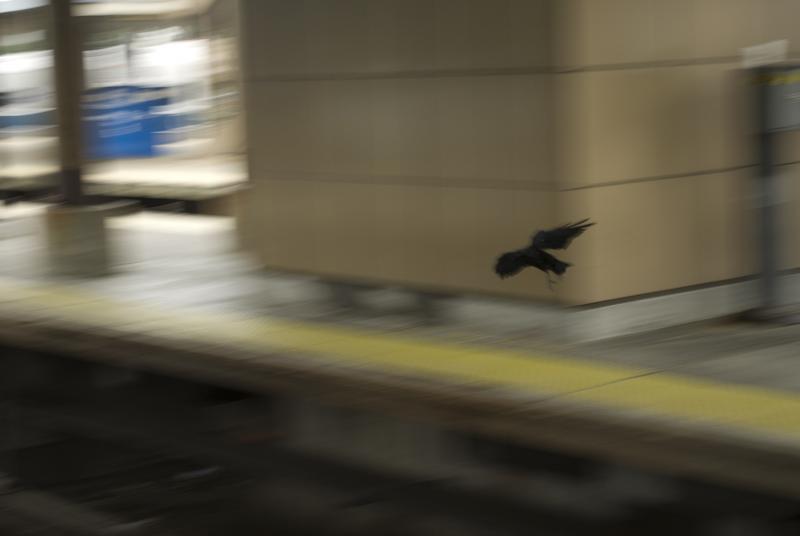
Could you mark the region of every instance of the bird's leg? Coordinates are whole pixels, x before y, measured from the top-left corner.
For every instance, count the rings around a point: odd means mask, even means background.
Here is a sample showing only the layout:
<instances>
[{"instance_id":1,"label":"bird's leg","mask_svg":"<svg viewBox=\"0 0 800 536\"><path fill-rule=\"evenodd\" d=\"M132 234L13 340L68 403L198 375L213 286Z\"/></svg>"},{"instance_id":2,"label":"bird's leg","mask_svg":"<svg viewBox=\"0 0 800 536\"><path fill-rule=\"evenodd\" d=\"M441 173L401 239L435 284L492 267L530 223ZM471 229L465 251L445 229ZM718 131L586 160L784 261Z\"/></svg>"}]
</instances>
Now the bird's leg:
<instances>
[{"instance_id":1,"label":"bird's leg","mask_svg":"<svg viewBox=\"0 0 800 536\"><path fill-rule=\"evenodd\" d=\"M554 283L554 282L550 276L551 275L547 272L545 272L546 280L547 280L549 289L552 291L555 289L553 287Z\"/></svg>"}]
</instances>

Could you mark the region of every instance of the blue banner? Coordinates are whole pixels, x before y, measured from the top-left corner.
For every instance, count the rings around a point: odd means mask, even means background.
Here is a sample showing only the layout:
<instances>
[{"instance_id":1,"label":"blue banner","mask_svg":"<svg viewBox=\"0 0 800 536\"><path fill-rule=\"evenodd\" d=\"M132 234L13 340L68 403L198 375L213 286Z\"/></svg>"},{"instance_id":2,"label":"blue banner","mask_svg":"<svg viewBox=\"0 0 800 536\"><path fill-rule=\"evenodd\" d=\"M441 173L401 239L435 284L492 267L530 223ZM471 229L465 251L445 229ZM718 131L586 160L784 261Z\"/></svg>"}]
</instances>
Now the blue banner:
<instances>
[{"instance_id":1,"label":"blue banner","mask_svg":"<svg viewBox=\"0 0 800 536\"><path fill-rule=\"evenodd\" d=\"M170 102L165 88L126 86L115 86L87 91L84 100L84 132L87 157L91 159L144 158L156 156L157 152L154 138L156 134L165 130L164 120L160 115L152 113L154 108L165 106Z\"/></svg>"}]
</instances>

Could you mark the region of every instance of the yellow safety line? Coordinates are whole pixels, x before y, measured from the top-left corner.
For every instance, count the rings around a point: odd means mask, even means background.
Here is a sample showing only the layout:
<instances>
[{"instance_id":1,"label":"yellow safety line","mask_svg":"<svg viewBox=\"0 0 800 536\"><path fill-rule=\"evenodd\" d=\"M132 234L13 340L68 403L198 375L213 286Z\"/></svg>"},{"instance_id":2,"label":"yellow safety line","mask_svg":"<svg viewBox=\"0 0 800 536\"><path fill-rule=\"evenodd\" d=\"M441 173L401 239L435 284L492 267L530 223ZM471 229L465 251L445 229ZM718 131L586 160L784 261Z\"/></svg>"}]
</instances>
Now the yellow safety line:
<instances>
[{"instance_id":1,"label":"yellow safety line","mask_svg":"<svg viewBox=\"0 0 800 536\"><path fill-rule=\"evenodd\" d=\"M136 331L148 331L205 342L230 343L257 349L285 349L352 365L366 365L385 370L512 389L544 396L562 396L603 406L716 425L736 426L756 433L765 432L800 438L800 397L790 392L701 379L669 373L647 374L648 370L533 352L439 342L348 327L288 321L270 318L188 311L169 311L142 303L130 303L93 295L81 290L52 285L39 285L23 288L14 284L0 283L0 306L10 303L22 310L41 311L87 325L104 325Z\"/></svg>"},{"instance_id":2,"label":"yellow safety line","mask_svg":"<svg viewBox=\"0 0 800 536\"><path fill-rule=\"evenodd\" d=\"M720 425L793 437L800 440L800 397L790 392L747 385L705 380L671 373L660 373L595 388L571 395L578 399L611 408L616 408L693 421L710 425Z\"/></svg>"}]
</instances>

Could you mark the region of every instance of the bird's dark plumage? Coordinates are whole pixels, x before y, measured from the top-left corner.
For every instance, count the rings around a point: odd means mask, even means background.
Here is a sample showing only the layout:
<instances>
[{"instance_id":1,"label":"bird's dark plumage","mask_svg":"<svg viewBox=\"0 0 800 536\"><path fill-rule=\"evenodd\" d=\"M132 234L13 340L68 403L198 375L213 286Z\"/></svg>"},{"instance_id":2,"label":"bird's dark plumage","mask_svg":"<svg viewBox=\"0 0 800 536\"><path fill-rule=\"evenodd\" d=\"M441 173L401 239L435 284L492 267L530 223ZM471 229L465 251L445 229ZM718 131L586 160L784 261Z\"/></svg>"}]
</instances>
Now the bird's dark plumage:
<instances>
[{"instance_id":1,"label":"bird's dark plumage","mask_svg":"<svg viewBox=\"0 0 800 536\"><path fill-rule=\"evenodd\" d=\"M495 268L496 273L502 278L509 277L515 275L519 272L526 266L525 252L523 249L502 254L498 259Z\"/></svg>"},{"instance_id":2,"label":"bird's dark plumage","mask_svg":"<svg viewBox=\"0 0 800 536\"><path fill-rule=\"evenodd\" d=\"M505 253L498 258L495 267L495 271L502 279L515 275L527 267L534 267L548 274L552 273L559 276L565 273L570 264L562 261L544 250L560 250L567 249L573 240L594 224L587 219L579 222L565 225L549 230L540 230L535 234L529 247Z\"/></svg>"},{"instance_id":3,"label":"bird's dark plumage","mask_svg":"<svg viewBox=\"0 0 800 536\"><path fill-rule=\"evenodd\" d=\"M573 240L587 229L594 224L586 219L573 224L568 224L554 229L538 231L533 238L532 247L539 249L553 249L558 250L567 248Z\"/></svg>"}]
</instances>

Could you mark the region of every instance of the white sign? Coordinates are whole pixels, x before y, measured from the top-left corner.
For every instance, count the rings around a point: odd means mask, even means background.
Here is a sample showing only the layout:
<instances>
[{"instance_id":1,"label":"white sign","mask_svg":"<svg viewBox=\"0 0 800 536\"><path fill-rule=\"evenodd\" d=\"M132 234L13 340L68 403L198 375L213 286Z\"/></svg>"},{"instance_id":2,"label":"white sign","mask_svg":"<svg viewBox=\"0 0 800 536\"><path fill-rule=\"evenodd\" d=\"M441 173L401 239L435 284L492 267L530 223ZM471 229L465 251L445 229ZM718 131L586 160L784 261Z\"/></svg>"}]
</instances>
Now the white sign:
<instances>
[{"instance_id":1,"label":"white sign","mask_svg":"<svg viewBox=\"0 0 800 536\"><path fill-rule=\"evenodd\" d=\"M788 40L780 40L759 45L748 47L742 49L742 59L743 67L747 69L782 62L786 60L788 54L789 44Z\"/></svg>"}]
</instances>

